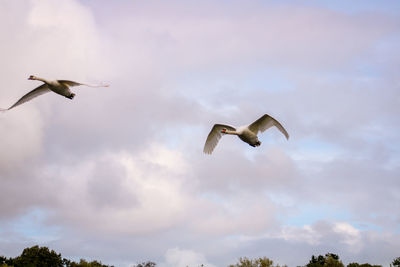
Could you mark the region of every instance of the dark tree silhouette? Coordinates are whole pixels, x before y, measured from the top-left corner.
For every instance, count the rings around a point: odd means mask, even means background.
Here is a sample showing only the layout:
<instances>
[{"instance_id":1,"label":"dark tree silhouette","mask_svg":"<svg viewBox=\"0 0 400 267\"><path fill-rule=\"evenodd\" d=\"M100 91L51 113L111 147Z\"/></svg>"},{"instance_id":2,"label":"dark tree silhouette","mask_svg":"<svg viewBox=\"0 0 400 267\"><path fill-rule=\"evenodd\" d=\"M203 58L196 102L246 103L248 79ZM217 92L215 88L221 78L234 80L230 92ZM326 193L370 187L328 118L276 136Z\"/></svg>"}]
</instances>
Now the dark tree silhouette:
<instances>
[{"instance_id":1,"label":"dark tree silhouette","mask_svg":"<svg viewBox=\"0 0 400 267\"><path fill-rule=\"evenodd\" d=\"M156 265L156 263L149 261L147 262L143 262L133 266L134 267L155 267Z\"/></svg>"},{"instance_id":2,"label":"dark tree silhouette","mask_svg":"<svg viewBox=\"0 0 400 267\"><path fill-rule=\"evenodd\" d=\"M79 263L60 257L62 256L51 249L51 251L46 247L33 246L33 247L24 249L21 255L15 258L7 258L3 256L0 256L0 267L57 267L112 267L114 266L104 265L100 262L96 261L88 262L82 258Z\"/></svg>"},{"instance_id":3,"label":"dark tree silhouette","mask_svg":"<svg viewBox=\"0 0 400 267\"><path fill-rule=\"evenodd\" d=\"M400 267L400 257L398 257L394 259L391 264L393 267Z\"/></svg>"},{"instance_id":4,"label":"dark tree silhouette","mask_svg":"<svg viewBox=\"0 0 400 267\"><path fill-rule=\"evenodd\" d=\"M309 262L306 266L309 267L322 267L320 266L327 267L344 267L343 263L339 260L339 256L335 254L331 253L328 253L324 256L320 255L317 257L313 255L312 256L311 260Z\"/></svg>"},{"instance_id":5,"label":"dark tree silhouette","mask_svg":"<svg viewBox=\"0 0 400 267\"><path fill-rule=\"evenodd\" d=\"M104 265L100 262L96 261L88 262L86 260L82 259L81 258L79 263L69 261L69 260L64 259L65 261L65 266L68 267L114 267L112 266Z\"/></svg>"},{"instance_id":6,"label":"dark tree silhouette","mask_svg":"<svg viewBox=\"0 0 400 267\"><path fill-rule=\"evenodd\" d=\"M346 266L349 267L382 267L382 265L372 265L368 263L361 264L354 262L352 263L350 263Z\"/></svg>"},{"instance_id":7,"label":"dark tree silhouette","mask_svg":"<svg viewBox=\"0 0 400 267\"><path fill-rule=\"evenodd\" d=\"M238 263L234 265L230 265L227 267L279 267L279 265L274 266L273 263L273 261L266 257L254 259L250 259L246 257L242 258L243 257L239 258L239 263ZM282 266L283 267L286 265Z\"/></svg>"},{"instance_id":8,"label":"dark tree silhouette","mask_svg":"<svg viewBox=\"0 0 400 267\"><path fill-rule=\"evenodd\" d=\"M89 262L82 258L78 263L65 258L62 258L61 255L46 247L40 247L36 245L32 247L24 249L21 255L14 258L7 258L4 256L0 255L0 267L115 267L111 265L105 265L96 260ZM322 255L316 256L312 255L312 256L308 264L302 267L344 267L342 262L337 254L328 253L323 256ZM250 259L246 257L239 258L239 262L233 265L229 265L228 267L281 267L278 265L274 265L273 261L266 257L261 258ZM356 262L351 262L346 267L382 267L382 265L372 265L368 263L360 264ZM131 266L134 267L155 267L157 264L151 261L147 261ZM389 266L393 267L400 267L400 257L396 257ZM202 264L197 267L207 267ZM286 267L286 265L281 266Z\"/></svg>"},{"instance_id":9,"label":"dark tree silhouette","mask_svg":"<svg viewBox=\"0 0 400 267\"><path fill-rule=\"evenodd\" d=\"M32 267L36 266L51 267L63 267L63 261L61 255L62 254L58 254L53 250L50 251L47 247L32 246L34 247L24 249L21 255L11 260L12 261L6 264L11 265L15 267Z\"/></svg>"}]
</instances>

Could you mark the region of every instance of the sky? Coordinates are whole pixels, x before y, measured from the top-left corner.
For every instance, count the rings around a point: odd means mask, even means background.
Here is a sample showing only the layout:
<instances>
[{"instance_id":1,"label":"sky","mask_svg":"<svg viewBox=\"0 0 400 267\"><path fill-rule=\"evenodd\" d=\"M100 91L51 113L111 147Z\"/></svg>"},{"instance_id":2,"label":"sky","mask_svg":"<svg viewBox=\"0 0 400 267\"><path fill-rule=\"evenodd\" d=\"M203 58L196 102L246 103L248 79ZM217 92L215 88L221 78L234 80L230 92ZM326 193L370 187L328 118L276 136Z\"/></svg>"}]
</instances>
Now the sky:
<instances>
[{"instance_id":1,"label":"sky","mask_svg":"<svg viewBox=\"0 0 400 267\"><path fill-rule=\"evenodd\" d=\"M313 255L337 253L345 264L352 262L388 265L393 259L400 256L400 55L400 1L264 1L258 0L206 1L2 0L0 4L0 50L2 81L0 89L0 107L6 108L41 83L27 80L29 75L91 83L108 82L109 88L74 87L75 98L71 100L52 93L43 95L0 115L0 254L9 257L20 255L23 249L35 245L46 246L70 259L100 260L105 264L128 266L151 259L161 267L207 266L218 267L236 263L239 257L268 257L276 263L292 266L305 265ZM202 153L205 140L214 123L223 123L238 126L251 123L264 114L272 115L285 127L291 137L288 141L275 127L259 135L262 146L253 148L233 136L223 136L212 155Z\"/></svg>"}]
</instances>

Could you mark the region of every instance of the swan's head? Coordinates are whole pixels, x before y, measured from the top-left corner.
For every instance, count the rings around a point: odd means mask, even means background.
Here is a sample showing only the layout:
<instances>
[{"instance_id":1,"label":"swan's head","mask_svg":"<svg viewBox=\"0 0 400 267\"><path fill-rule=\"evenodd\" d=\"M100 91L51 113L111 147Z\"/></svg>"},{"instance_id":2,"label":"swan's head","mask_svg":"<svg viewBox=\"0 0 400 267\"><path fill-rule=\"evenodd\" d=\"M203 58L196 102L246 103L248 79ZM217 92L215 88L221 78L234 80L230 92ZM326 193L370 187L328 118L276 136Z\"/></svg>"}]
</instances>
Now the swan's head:
<instances>
[{"instance_id":1,"label":"swan's head","mask_svg":"<svg viewBox=\"0 0 400 267\"><path fill-rule=\"evenodd\" d=\"M221 133L225 134L227 129L225 128L224 127L221 131Z\"/></svg>"},{"instance_id":2,"label":"swan's head","mask_svg":"<svg viewBox=\"0 0 400 267\"><path fill-rule=\"evenodd\" d=\"M28 79L29 80L37 80L37 77L33 75L30 75Z\"/></svg>"}]
</instances>

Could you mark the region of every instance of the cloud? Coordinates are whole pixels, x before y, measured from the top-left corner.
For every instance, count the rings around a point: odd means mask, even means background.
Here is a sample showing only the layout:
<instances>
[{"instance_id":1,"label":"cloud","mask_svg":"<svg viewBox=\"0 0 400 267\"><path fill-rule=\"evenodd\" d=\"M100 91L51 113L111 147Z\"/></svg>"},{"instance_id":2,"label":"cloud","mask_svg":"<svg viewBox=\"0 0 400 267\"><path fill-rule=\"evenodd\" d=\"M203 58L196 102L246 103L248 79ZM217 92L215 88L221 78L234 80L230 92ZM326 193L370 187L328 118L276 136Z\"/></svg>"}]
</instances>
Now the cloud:
<instances>
[{"instance_id":1,"label":"cloud","mask_svg":"<svg viewBox=\"0 0 400 267\"><path fill-rule=\"evenodd\" d=\"M266 254L265 250L275 262L282 264L292 265L305 264L311 259L311 255L324 255L327 253L334 253L340 256L345 265L351 262L367 262L371 264L389 264L395 253L392 246L396 246L398 236L392 236L390 237L385 234L373 231L360 231L350 224L343 222L333 222L319 221L310 225L306 225L299 227L291 226L287 227L283 227L280 233L276 232L270 233L263 237L244 239L240 246L240 250L235 253L258 257ZM290 253L291 257L287 257L288 253Z\"/></svg>"},{"instance_id":2,"label":"cloud","mask_svg":"<svg viewBox=\"0 0 400 267\"><path fill-rule=\"evenodd\" d=\"M398 189L399 153L398 148L399 102L396 49L399 45L397 14L377 12L346 12L324 6L262 3L258 1L225 3L204 2L195 5L178 1L166 4L151 1L144 3L95 1L3 1L0 5L0 28L6 37L0 44L3 80L0 90L0 107L6 107L40 84L25 80L29 74L88 82L110 81L110 88L72 88L77 95L73 102L52 93L41 96L9 112L0 114L0 208L1 218L0 247L16 255L28 244L40 243L53 247L66 256L99 259L106 263L124 266L141 259L161 262L166 266L212 264L222 266L236 262L239 256L258 257L266 256L281 264L296 265L306 263L312 255L336 251L345 261L362 261L379 264L388 263L398 250ZM274 128L260 135L263 145L255 150L235 137L224 136L212 156L202 154L205 139L214 122L241 125L252 122L266 112L283 123L291 136L289 142ZM39 210L35 227L12 228L13 223ZM299 223L300 217L307 215L307 221ZM329 207L329 211L321 212L319 207ZM311 215L303 214L306 208Z\"/></svg>"},{"instance_id":3,"label":"cloud","mask_svg":"<svg viewBox=\"0 0 400 267\"><path fill-rule=\"evenodd\" d=\"M161 59L165 59L170 63L179 63L184 66L201 66L208 65L211 59L217 68L224 64L234 65L240 62L247 64L258 60L258 64L266 64L276 66L282 66L303 67L320 68L335 67L356 58L366 52L371 45L384 35L396 30L394 20L388 17L384 19L378 16L353 16L320 8L306 8L291 6L276 6L272 7L255 2L247 3L245 7L239 1L227 7L222 4L206 2L200 7L194 8L192 4L182 3L177 6L157 5L153 2L125 8L121 14L128 13L132 16L114 22L119 25L114 27L121 30L115 34L127 34L121 24L126 25L131 25L128 35L139 42L135 44L148 43L152 45L143 48L145 52L157 45L162 48L156 55ZM337 46L332 46L331 43L341 43ZM181 12L187 14L182 17ZM176 57L177 50L180 56Z\"/></svg>"},{"instance_id":4,"label":"cloud","mask_svg":"<svg viewBox=\"0 0 400 267\"><path fill-rule=\"evenodd\" d=\"M17 3L7 1L1 4L7 8L2 10L3 25L14 25L4 30L9 33L9 39L1 44L0 50L9 74L4 80L1 91L2 97L1 105L8 108L23 95L39 85L26 80L29 74L48 75L68 75L83 78L88 68L88 64L78 64L79 68L70 68L74 65L70 60L76 58L82 58L82 44L95 43L95 34L89 34L95 25L89 23L91 16L83 11L82 7L75 2L63 1L57 4L52 1L29 1ZM46 94L13 110L0 114L2 122L0 128L3 133L0 143L0 149L4 152L0 159L0 174L4 184L0 194L3 198L1 207L3 214L14 213L19 210L20 202L24 203L22 209L29 209L29 205L37 205L42 198L41 194L29 191L36 188L37 180L33 177L36 171L40 171L40 166L45 158L48 145L49 119L55 114L51 111L52 99L66 104L65 100L53 94ZM68 18L75 22L71 25L65 20L61 24L56 21L62 17L61 7L69 11ZM80 36L70 34L77 30L79 24L79 32L87 31ZM62 135L58 135L56 139L62 139ZM15 199L11 203L8 199ZM77 38L84 39L79 42Z\"/></svg>"},{"instance_id":5,"label":"cloud","mask_svg":"<svg viewBox=\"0 0 400 267\"><path fill-rule=\"evenodd\" d=\"M200 266L202 265L207 266L214 267L215 265L208 263L205 257L200 253L195 252L195 251L176 248L172 248L174 249L168 249L165 255L165 263L161 263L160 266L165 267L173 267Z\"/></svg>"},{"instance_id":6,"label":"cloud","mask_svg":"<svg viewBox=\"0 0 400 267\"><path fill-rule=\"evenodd\" d=\"M351 247L351 250L358 251L361 249L362 244L360 238L360 231L351 225L347 223L338 223L334 226L334 230L336 233L340 233L346 236L346 238L342 241L346 244Z\"/></svg>"},{"instance_id":7,"label":"cloud","mask_svg":"<svg viewBox=\"0 0 400 267\"><path fill-rule=\"evenodd\" d=\"M62 168L49 168L46 175L42 178L46 183L50 192L56 192L52 197L52 207L63 211L54 214L49 220L68 227L70 223L83 231L103 232L130 235L161 231L170 227L180 220L186 207L186 194L181 190L182 177L178 174L182 171L176 169L182 162L181 156L160 146L155 146L149 151L145 151L141 154L133 155L127 152L106 155L79 163L75 161L70 165L66 165ZM61 192L56 188L64 188Z\"/></svg>"},{"instance_id":8,"label":"cloud","mask_svg":"<svg viewBox=\"0 0 400 267\"><path fill-rule=\"evenodd\" d=\"M0 141L0 147L3 152L0 158L0 173L8 174L16 171L16 169L20 168L24 161L33 159L36 156L40 155L42 148L43 126L43 122L38 113L34 110L29 110L6 115L1 113L0 124L0 131L4 133Z\"/></svg>"}]
</instances>

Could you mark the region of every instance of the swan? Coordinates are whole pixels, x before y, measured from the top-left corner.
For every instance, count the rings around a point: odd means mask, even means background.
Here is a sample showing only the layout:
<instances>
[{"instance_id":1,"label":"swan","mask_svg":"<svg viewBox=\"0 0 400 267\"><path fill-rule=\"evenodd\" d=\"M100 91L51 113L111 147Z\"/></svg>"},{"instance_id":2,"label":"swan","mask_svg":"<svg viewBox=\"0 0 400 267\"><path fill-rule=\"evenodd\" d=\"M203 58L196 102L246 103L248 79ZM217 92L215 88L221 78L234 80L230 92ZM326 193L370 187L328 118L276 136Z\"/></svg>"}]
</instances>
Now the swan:
<instances>
[{"instance_id":1,"label":"swan","mask_svg":"<svg viewBox=\"0 0 400 267\"><path fill-rule=\"evenodd\" d=\"M250 146L257 147L261 145L261 143L258 139L257 135L259 132L263 132L273 126L277 127L280 132L289 140L289 136L287 132L284 128L279 122L269 115L265 114L257 120L249 125L243 126L236 128L228 125L220 124L215 124L212 128L208 136L204 146L203 152L207 154L211 154L218 143L223 134L227 134L236 135L243 141L249 144Z\"/></svg>"},{"instance_id":2,"label":"swan","mask_svg":"<svg viewBox=\"0 0 400 267\"><path fill-rule=\"evenodd\" d=\"M106 87L110 86L106 84L98 85L93 85L76 82L68 80L49 80L42 78L37 77L31 74L27 80L36 80L41 81L45 84L43 84L29 92L20 98L17 102L7 109L0 109L0 111L5 111L9 110L30 100L45 93L52 91L56 93L72 100L74 98L75 94L71 92L69 87L78 86L83 85L91 87Z\"/></svg>"}]
</instances>

